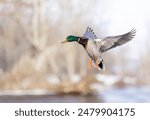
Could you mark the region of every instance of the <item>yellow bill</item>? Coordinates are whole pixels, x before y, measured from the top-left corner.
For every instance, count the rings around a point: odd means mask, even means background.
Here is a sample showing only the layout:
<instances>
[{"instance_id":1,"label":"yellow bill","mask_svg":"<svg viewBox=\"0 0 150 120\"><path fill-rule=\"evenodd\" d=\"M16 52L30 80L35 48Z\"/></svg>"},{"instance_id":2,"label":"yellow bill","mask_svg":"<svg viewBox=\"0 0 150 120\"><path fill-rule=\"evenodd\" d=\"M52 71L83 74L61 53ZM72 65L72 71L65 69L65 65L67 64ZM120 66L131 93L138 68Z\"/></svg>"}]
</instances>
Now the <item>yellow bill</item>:
<instances>
[{"instance_id":1,"label":"yellow bill","mask_svg":"<svg viewBox=\"0 0 150 120\"><path fill-rule=\"evenodd\" d=\"M67 39L63 41L60 43L65 43L69 41Z\"/></svg>"}]
</instances>

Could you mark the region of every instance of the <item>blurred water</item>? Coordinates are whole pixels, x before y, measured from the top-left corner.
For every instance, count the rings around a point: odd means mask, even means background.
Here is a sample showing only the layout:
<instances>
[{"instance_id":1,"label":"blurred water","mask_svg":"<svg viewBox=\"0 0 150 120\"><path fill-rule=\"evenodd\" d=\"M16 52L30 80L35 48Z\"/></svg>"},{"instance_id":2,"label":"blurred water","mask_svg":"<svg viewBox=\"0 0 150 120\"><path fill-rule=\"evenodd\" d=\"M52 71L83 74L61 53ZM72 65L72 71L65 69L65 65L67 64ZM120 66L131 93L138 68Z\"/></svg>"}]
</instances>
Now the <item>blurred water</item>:
<instances>
[{"instance_id":1,"label":"blurred water","mask_svg":"<svg viewBox=\"0 0 150 120\"><path fill-rule=\"evenodd\" d=\"M121 88L112 88L107 90L100 94L103 96L104 102L124 102L126 103L131 102L129 103L133 102L135 103L135 102L139 103L140 102L150 102L150 87L145 86L141 87L128 87L120 89Z\"/></svg>"},{"instance_id":2,"label":"blurred water","mask_svg":"<svg viewBox=\"0 0 150 120\"><path fill-rule=\"evenodd\" d=\"M93 95L53 95L49 94L43 95L1 95L0 98L0 102L20 102L22 103L27 102L38 103L36 102L51 103L63 103L67 102L72 103L80 103L78 102L85 103L92 103L90 102L99 103L104 102L108 103L113 102L111 103L117 102L121 103L122 102L127 103L131 103L131 102L135 103L135 102L139 103L144 102L142 103L150 102L150 87L142 86L144 87L135 87L117 88L111 88L103 91L97 94Z\"/></svg>"}]
</instances>

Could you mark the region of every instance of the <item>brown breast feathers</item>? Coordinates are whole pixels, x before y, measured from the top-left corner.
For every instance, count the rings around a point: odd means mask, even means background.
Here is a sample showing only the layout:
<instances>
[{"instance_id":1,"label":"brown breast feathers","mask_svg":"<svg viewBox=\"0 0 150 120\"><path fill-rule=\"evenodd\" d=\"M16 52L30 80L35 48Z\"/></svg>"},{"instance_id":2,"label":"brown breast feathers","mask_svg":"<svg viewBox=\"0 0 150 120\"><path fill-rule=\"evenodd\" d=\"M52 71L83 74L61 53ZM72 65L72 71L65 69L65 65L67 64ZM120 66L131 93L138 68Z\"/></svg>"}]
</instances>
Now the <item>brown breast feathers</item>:
<instances>
[{"instance_id":1,"label":"brown breast feathers","mask_svg":"<svg viewBox=\"0 0 150 120\"><path fill-rule=\"evenodd\" d=\"M82 45L84 46L82 47L86 47L88 40L88 38L84 37L79 37L78 43Z\"/></svg>"}]
</instances>

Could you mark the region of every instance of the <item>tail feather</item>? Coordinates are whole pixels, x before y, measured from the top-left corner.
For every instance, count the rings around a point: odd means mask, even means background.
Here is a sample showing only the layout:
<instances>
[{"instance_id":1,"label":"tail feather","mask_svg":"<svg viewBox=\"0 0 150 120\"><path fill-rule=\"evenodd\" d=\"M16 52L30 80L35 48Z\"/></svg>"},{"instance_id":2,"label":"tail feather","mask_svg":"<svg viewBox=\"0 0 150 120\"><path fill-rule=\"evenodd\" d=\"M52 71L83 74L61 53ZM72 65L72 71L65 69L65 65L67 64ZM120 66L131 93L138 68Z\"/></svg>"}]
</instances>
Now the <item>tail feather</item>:
<instances>
[{"instance_id":1,"label":"tail feather","mask_svg":"<svg viewBox=\"0 0 150 120\"><path fill-rule=\"evenodd\" d=\"M103 59L99 64L98 66L103 70L105 70L105 65L103 61Z\"/></svg>"},{"instance_id":2,"label":"tail feather","mask_svg":"<svg viewBox=\"0 0 150 120\"><path fill-rule=\"evenodd\" d=\"M98 70L105 70L105 65L103 61L103 58L102 60L98 65ZM95 67L96 69L96 63L93 61L92 61Z\"/></svg>"}]
</instances>

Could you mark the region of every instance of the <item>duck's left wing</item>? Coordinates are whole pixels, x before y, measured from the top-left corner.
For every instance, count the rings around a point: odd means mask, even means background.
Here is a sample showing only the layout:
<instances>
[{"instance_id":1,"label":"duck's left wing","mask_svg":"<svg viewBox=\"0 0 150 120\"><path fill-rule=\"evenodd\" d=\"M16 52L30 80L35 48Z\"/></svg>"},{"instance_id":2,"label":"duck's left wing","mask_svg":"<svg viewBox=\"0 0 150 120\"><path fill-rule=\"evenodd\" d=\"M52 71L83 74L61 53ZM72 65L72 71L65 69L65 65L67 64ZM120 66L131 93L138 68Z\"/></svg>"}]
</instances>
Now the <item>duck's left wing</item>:
<instances>
[{"instance_id":1,"label":"duck's left wing","mask_svg":"<svg viewBox=\"0 0 150 120\"><path fill-rule=\"evenodd\" d=\"M87 28L84 34L82 35L85 37L92 40L97 39L97 37L93 31L94 30L90 27L87 27Z\"/></svg>"},{"instance_id":2,"label":"duck's left wing","mask_svg":"<svg viewBox=\"0 0 150 120\"><path fill-rule=\"evenodd\" d=\"M136 29L132 29L131 31L127 33L122 35L114 36L107 37L101 40L102 41L97 41L99 51L102 52L104 52L110 49L124 44L130 41L134 38L136 31Z\"/></svg>"}]
</instances>

